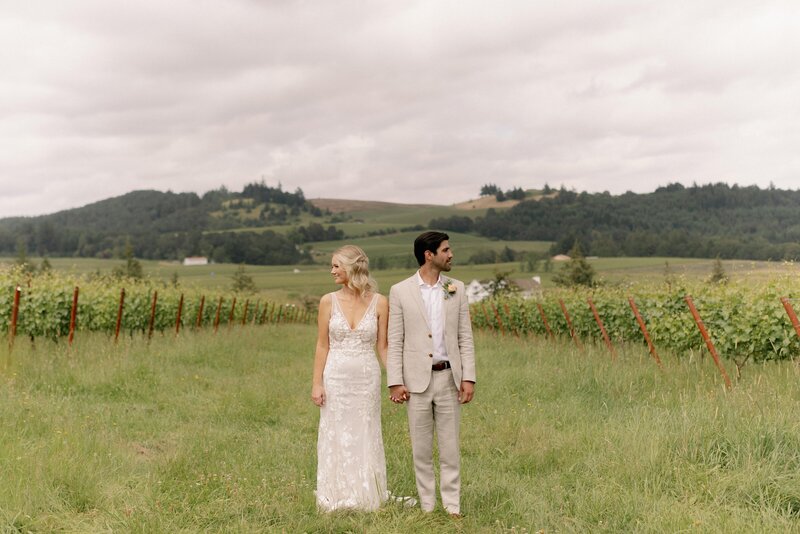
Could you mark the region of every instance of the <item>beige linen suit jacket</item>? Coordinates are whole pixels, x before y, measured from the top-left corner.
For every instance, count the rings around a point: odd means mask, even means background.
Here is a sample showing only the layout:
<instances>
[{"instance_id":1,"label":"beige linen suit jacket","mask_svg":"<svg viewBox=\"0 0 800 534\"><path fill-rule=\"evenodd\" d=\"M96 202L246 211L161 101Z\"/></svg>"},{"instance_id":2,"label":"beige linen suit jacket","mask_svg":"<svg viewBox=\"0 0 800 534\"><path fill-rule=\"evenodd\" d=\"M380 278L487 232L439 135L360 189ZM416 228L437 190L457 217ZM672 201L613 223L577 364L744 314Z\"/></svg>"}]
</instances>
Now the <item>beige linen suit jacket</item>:
<instances>
[{"instance_id":1,"label":"beige linen suit jacket","mask_svg":"<svg viewBox=\"0 0 800 534\"><path fill-rule=\"evenodd\" d=\"M389 306L387 381L388 386L403 385L412 393L423 393L430 383L432 371L433 343L431 332L416 273L407 279L392 286L390 293ZM442 276L444 283L453 282L456 286L456 293L448 295L443 305L445 343L456 388L460 390L461 380L476 382L474 348L468 302L463 282Z\"/></svg>"}]
</instances>

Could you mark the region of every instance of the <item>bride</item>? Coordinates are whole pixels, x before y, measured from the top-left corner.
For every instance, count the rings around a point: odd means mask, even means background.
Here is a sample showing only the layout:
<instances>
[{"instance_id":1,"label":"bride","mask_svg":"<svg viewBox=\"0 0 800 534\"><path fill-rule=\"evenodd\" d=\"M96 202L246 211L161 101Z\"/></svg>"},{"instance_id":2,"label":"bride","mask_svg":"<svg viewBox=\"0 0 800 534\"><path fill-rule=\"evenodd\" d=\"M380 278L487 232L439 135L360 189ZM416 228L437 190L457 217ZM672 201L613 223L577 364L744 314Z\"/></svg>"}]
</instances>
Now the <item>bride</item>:
<instances>
[{"instance_id":1,"label":"bride","mask_svg":"<svg viewBox=\"0 0 800 534\"><path fill-rule=\"evenodd\" d=\"M376 282L369 275L367 255L359 247L347 244L333 253L331 267L334 282L343 286L338 291L324 295L320 301L311 398L320 409L316 498L319 509L329 511L346 508L375 511L387 498L385 455L381 430L381 371L375 352L385 368L387 355L388 300L377 292Z\"/></svg>"}]
</instances>

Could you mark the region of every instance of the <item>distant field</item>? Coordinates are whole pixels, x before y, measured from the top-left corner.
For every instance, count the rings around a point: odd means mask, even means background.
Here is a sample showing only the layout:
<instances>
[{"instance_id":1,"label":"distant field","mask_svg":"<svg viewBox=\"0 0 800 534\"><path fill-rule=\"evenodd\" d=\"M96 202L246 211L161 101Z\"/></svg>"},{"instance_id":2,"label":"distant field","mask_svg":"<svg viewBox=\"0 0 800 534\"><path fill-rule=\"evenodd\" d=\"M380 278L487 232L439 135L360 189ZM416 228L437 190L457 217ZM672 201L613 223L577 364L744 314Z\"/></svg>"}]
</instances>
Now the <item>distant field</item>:
<instances>
[{"instance_id":1,"label":"distant field","mask_svg":"<svg viewBox=\"0 0 800 534\"><path fill-rule=\"evenodd\" d=\"M457 263L465 263L471 255L481 250L490 249L500 252L506 246L514 250L526 252L533 251L545 253L549 248L551 243L538 241L495 241L472 235L449 232L450 242L453 248ZM358 245L364 249L373 261L380 257L397 260L399 257L413 263L413 242L419 232L406 232L382 236L374 236L347 240L347 243ZM342 242L329 242L315 242L310 244L315 252L327 255L341 246Z\"/></svg>"},{"instance_id":2,"label":"distant field","mask_svg":"<svg viewBox=\"0 0 800 534\"><path fill-rule=\"evenodd\" d=\"M314 222L327 226L332 225L344 232L347 238L361 238L372 232L384 230L399 229L419 225L427 226L432 219L456 215L474 217L484 216L488 208L503 209L514 206L512 202L488 204L475 202L473 209L466 204L445 206L431 205L413 205L377 202L327 199L318 199L311 202L322 209L330 209L334 216L345 214L349 219L343 222L332 222L330 217L316 218L303 214L300 222L286 225L274 225L256 228L241 228L232 231L258 231L271 230L280 234L287 233L299 224L305 225Z\"/></svg>"},{"instance_id":3,"label":"distant field","mask_svg":"<svg viewBox=\"0 0 800 534\"><path fill-rule=\"evenodd\" d=\"M289 224L272 225L256 227L247 226L231 229L212 231L217 232L263 232L268 230L285 235L299 225L318 223L326 227L333 225L338 229L342 230L348 239L363 238L370 233L395 230L418 225L427 226L433 218L456 216L483 217L489 208L503 210L513 207L518 201L497 202L492 195L457 204L449 205L421 204L402 204L387 202L338 199L309 199L312 204L324 211L328 211L333 215L319 218L304 212ZM244 219L257 218L263 206L251 209L247 207L236 209L231 208L226 212L215 212L214 216L221 217L226 213ZM334 220L343 217L348 220L338 222Z\"/></svg>"},{"instance_id":4,"label":"distant field","mask_svg":"<svg viewBox=\"0 0 800 534\"><path fill-rule=\"evenodd\" d=\"M389 287L412 273L416 268L410 249L415 233L343 241L317 243L313 245L317 251L317 264L290 266L246 266L246 273L252 277L260 293L267 297L299 303L306 299L316 300L325 293L336 289L329 274L329 254L344 243L355 243L364 248L374 264L379 257L404 257L407 261L401 266L384 270L372 270L384 294ZM711 274L713 259L661 258L590 258L590 263L604 282L614 284L629 281L660 281L664 279L665 265L668 261L671 275L695 280L707 278ZM491 247L498 251L507 245L516 250L545 251L549 243L489 241L472 236L452 233L451 237L456 255L452 276L467 281L474 279L484 280L493 278L496 272L509 272L512 279L528 279L535 275L540 276L544 287L552 287L552 276L561 266L561 262L551 262L549 273L542 262L535 272L522 272L520 262L480 265L467 265L463 263L475 251L482 247ZM169 283L177 273L180 285L217 290L231 288L233 274L239 266L232 264L213 264L205 266L184 266L178 263L141 260L145 275ZM778 262L723 261L724 268L731 278L756 277L762 278L797 272L797 265ZM122 264L122 260L113 260L82 258L49 258L53 267L60 271L82 275L97 272L108 274L114 267ZM11 264L14 258L0 258L0 264ZM31 258L37 266L42 259Z\"/></svg>"}]
</instances>

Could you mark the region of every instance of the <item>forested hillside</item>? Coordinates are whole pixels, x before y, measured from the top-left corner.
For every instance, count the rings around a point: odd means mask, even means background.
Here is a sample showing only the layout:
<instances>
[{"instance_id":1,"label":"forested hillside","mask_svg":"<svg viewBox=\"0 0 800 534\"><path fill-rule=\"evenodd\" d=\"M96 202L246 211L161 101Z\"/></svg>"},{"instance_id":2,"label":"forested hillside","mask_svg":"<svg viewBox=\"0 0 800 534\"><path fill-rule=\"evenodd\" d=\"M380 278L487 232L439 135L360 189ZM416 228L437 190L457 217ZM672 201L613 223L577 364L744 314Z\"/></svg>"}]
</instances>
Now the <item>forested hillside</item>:
<instances>
[{"instance_id":1,"label":"forested hillside","mask_svg":"<svg viewBox=\"0 0 800 534\"><path fill-rule=\"evenodd\" d=\"M451 226L453 230L474 232L487 237L510 240L541 240L554 242L552 253L566 253L577 239L585 253L602 256L666 256L747 259L800 259L800 191L731 186L721 183L687 187L673 183L648 194L628 193L621 195L578 193L561 188L557 195L522 202L512 208L502 211L489 210L486 215L471 222L463 217L436 221L439 226Z\"/></svg>"},{"instance_id":2,"label":"forested hillside","mask_svg":"<svg viewBox=\"0 0 800 534\"><path fill-rule=\"evenodd\" d=\"M10 255L22 250L41 256L120 257L129 243L136 257L151 259L179 259L191 255L203 255L219 262L242 262L256 264L290 264L307 260L307 255L298 245L305 241L341 238L342 234L332 227L324 228L316 219L321 220L322 212L306 200L300 188L293 193L284 191L281 186L271 187L261 183L248 184L240 194L223 188L203 194L150 191L136 191L79 208L37 217L8 218L0 220L0 254ZM297 230L288 235L280 235L272 231L234 232L225 230L295 223Z\"/></svg>"},{"instance_id":3,"label":"forested hillside","mask_svg":"<svg viewBox=\"0 0 800 534\"><path fill-rule=\"evenodd\" d=\"M445 216L431 219L424 215L443 212L435 207L392 205L392 210L357 208L351 212L324 213L305 198L301 189L291 192L261 183L248 184L240 193L221 188L204 194L138 191L78 208L38 217L0 219L0 255L16 255L21 249L32 255L122 258L129 244L137 258L177 260L194 255L206 256L217 262L261 264L292 264L312 261L304 243L344 239L344 231L334 225L347 228L348 236L385 235L409 227L376 221L391 210L394 220L429 221L428 227L504 240L551 241L553 253L567 253L577 239L586 255L648 257L652 256L772 260L800 259L800 191L718 184L684 186L672 183L651 193L616 195L547 189L533 195L516 188L523 200L512 207L476 211L449 206ZM400 213L413 213L413 217L398 217Z\"/></svg>"}]
</instances>

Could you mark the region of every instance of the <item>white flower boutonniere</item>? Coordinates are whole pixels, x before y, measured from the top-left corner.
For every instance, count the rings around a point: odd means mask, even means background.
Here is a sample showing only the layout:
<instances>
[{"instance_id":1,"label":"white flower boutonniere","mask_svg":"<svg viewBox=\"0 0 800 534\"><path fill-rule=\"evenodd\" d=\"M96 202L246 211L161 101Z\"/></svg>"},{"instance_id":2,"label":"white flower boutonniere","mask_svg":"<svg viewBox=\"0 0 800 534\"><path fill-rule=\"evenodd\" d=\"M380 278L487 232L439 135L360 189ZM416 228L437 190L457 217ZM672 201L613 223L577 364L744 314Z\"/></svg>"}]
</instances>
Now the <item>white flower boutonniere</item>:
<instances>
[{"instance_id":1,"label":"white flower boutonniere","mask_svg":"<svg viewBox=\"0 0 800 534\"><path fill-rule=\"evenodd\" d=\"M445 300L456 293L457 287L455 283L451 280L445 279L442 286L443 287L444 295Z\"/></svg>"}]
</instances>

